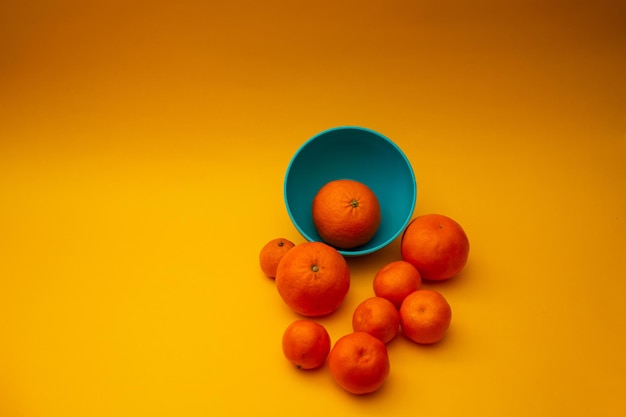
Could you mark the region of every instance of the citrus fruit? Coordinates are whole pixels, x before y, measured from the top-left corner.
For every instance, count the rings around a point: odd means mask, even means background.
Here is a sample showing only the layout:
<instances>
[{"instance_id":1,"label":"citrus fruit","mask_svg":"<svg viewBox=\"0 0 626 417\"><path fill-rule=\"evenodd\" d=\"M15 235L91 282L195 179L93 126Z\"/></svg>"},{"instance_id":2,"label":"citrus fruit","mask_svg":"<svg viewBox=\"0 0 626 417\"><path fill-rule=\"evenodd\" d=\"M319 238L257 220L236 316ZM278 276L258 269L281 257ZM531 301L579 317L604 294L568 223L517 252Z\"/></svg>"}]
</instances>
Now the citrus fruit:
<instances>
[{"instance_id":1,"label":"citrus fruit","mask_svg":"<svg viewBox=\"0 0 626 417\"><path fill-rule=\"evenodd\" d=\"M352 324L354 332L362 331L370 334L385 343L390 342L397 334L399 330L399 314L397 308L387 299L380 297L370 297L361 302L355 309L353 313Z\"/></svg>"},{"instance_id":2,"label":"citrus fruit","mask_svg":"<svg viewBox=\"0 0 626 417\"><path fill-rule=\"evenodd\" d=\"M286 304L294 311L305 316L319 316L326 315L336 310L343 301L348 292L350 285L350 272L345 258L334 248L322 242L306 242L295 246L284 255L279 263L275 279L278 292Z\"/></svg>"},{"instance_id":3,"label":"citrus fruit","mask_svg":"<svg viewBox=\"0 0 626 417\"><path fill-rule=\"evenodd\" d=\"M317 368L324 364L329 353L331 345L330 337L326 329L320 324L314 321L306 319L301 319L293 322L285 329L282 339L282 348L284 355L288 361L295 365L299 369L307 370Z\"/></svg>"},{"instance_id":4,"label":"citrus fruit","mask_svg":"<svg viewBox=\"0 0 626 417\"><path fill-rule=\"evenodd\" d=\"M313 223L321 238L327 243L340 249L349 249L365 244L374 236L380 225L381 215L378 199L372 190L364 184L357 181L344 179L331 181L322 186L313 199L312 210Z\"/></svg>"},{"instance_id":5,"label":"citrus fruit","mask_svg":"<svg viewBox=\"0 0 626 417\"><path fill-rule=\"evenodd\" d=\"M391 262L385 265L377 271L373 281L373 289L376 296L382 297L388 300L398 309L405 297L421 287L421 276L419 272L411 263L401 260Z\"/></svg>"},{"instance_id":6,"label":"citrus fruit","mask_svg":"<svg viewBox=\"0 0 626 417\"><path fill-rule=\"evenodd\" d=\"M417 217L411 221L403 233L401 241L401 255L404 260L414 265L420 273L423 279L432 280L446 280L458 274L466 264L469 253L469 240L462 227L454 220L446 216L438 214L428 214Z\"/></svg>"},{"instance_id":7,"label":"citrus fruit","mask_svg":"<svg viewBox=\"0 0 626 417\"><path fill-rule=\"evenodd\" d=\"M355 332L343 336L336 341L329 354L327 359L330 372L337 384L347 391L353 394L365 394L373 392L380 388L386 379L390 371L390 364L386 345L380 340L366 332Z\"/></svg>"},{"instance_id":8,"label":"citrus fruit","mask_svg":"<svg viewBox=\"0 0 626 417\"><path fill-rule=\"evenodd\" d=\"M422 344L431 344L440 341L444 336L449 327L451 320L451 309L446 299L439 292L432 290L418 290L407 296L403 302L399 311L401 327L404 335L415 343Z\"/></svg>"},{"instance_id":9,"label":"citrus fruit","mask_svg":"<svg viewBox=\"0 0 626 417\"><path fill-rule=\"evenodd\" d=\"M277 238L269 241L262 248L259 257L260 267L264 274L271 278L274 278L276 274L276 270L279 262L282 257L287 251L296 245L292 242L283 238Z\"/></svg>"}]
</instances>

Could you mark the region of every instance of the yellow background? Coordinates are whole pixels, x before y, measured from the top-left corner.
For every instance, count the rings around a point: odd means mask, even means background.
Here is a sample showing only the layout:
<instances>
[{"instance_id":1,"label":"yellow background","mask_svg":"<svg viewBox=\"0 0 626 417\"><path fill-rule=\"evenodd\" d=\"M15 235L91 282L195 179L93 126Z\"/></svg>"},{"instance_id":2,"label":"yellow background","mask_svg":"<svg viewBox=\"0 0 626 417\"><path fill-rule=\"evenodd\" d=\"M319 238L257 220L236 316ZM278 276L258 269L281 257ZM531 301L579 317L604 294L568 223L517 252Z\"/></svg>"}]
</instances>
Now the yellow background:
<instances>
[{"instance_id":1,"label":"yellow background","mask_svg":"<svg viewBox=\"0 0 626 417\"><path fill-rule=\"evenodd\" d=\"M0 6L0 417L184 417L269 414L308 416L487 416L626 416L625 307L626 185L626 7L620 1L242 1L35 1L4 0ZM372 396L352 397L335 385L326 369L298 373L282 356L279 337L294 318L258 266L258 253L264 242L279 236L302 242L286 213L282 194L283 176L294 151L316 132L339 125L358 125L380 131L402 148L413 165L419 190L415 215L436 212L451 216L463 225L472 243L468 266L454 281L423 285L443 292L453 308L453 321L447 337L437 346L421 347L399 337L389 345L391 373L383 388ZM371 256L349 259L353 287L339 311L321 320L334 340L351 330L351 310L372 293L371 282L376 269L399 257L399 241Z\"/></svg>"}]
</instances>

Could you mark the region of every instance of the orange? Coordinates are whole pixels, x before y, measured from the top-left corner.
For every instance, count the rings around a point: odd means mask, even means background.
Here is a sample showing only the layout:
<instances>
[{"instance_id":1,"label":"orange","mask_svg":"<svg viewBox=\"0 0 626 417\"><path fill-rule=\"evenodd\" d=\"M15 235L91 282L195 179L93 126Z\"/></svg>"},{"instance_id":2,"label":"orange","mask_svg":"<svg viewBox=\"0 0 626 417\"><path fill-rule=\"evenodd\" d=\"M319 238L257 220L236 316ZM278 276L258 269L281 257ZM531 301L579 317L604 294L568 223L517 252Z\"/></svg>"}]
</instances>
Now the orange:
<instances>
[{"instance_id":1,"label":"orange","mask_svg":"<svg viewBox=\"0 0 626 417\"><path fill-rule=\"evenodd\" d=\"M404 335L411 340L419 344L431 344L440 341L444 336L450 325L452 312L450 306L445 298L439 292L432 290L418 290L407 296L403 302L399 311L401 327Z\"/></svg>"},{"instance_id":2,"label":"orange","mask_svg":"<svg viewBox=\"0 0 626 417\"><path fill-rule=\"evenodd\" d=\"M337 340L331 350L327 359L330 372L337 384L347 391L353 394L365 394L374 392L382 386L390 371L390 364L386 345L381 341L368 333L362 332L355 332L345 335Z\"/></svg>"},{"instance_id":3,"label":"orange","mask_svg":"<svg viewBox=\"0 0 626 417\"><path fill-rule=\"evenodd\" d=\"M385 343L390 342L397 334L399 330L399 314L397 308L387 299L380 297L372 297L364 300L356 307L353 313L352 323L354 332L362 331L370 334Z\"/></svg>"},{"instance_id":4,"label":"orange","mask_svg":"<svg viewBox=\"0 0 626 417\"><path fill-rule=\"evenodd\" d=\"M401 241L401 255L404 260L414 265L420 273L422 278L428 280L446 280L458 274L464 267L467 261L469 253L469 240L462 227L454 220L446 216L438 214L428 214L414 218L404 231Z\"/></svg>"},{"instance_id":5,"label":"orange","mask_svg":"<svg viewBox=\"0 0 626 417\"><path fill-rule=\"evenodd\" d=\"M375 294L388 300L397 308L399 308L404 298L421 287L421 276L419 272L411 263L401 260L388 263L378 270L373 281L373 288Z\"/></svg>"},{"instance_id":6,"label":"orange","mask_svg":"<svg viewBox=\"0 0 626 417\"><path fill-rule=\"evenodd\" d=\"M372 190L363 183L352 180L335 180L327 183L318 191L314 198L312 205L313 223L321 238L327 243L340 249L349 249L365 244L374 236L380 225L381 215L378 199Z\"/></svg>"},{"instance_id":7,"label":"orange","mask_svg":"<svg viewBox=\"0 0 626 417\"><path fill-rule=\"evenodd\" d=\"M277 238L271 240L263 246L260 252L259 259L261 269L263 273L269 277L274 278L276 274L276 270L279 262L282 257L287 251L296 245L292 242L283 238Z\"/></svg>"},{"instance_id":8,"label":"orange","mask_svg":"<svg viewBox=\"0 0 626 417\"><path fill-rule=\"evenodd\" d=\"M336 310L343 301L348 292L350 285L350 272L345 258L334 248L322 242L307 242L295 246L285 253L278 266L275 279L278 292L286 304L294 311L305 316L319 316L326 315Z\"/></svg>"},{"instance_id":9,"label":"orange","mask_svg":"<svg viewBox=\"0 0 626 417\"><path fill-rule=\"evenodd\" d=\"M317 368L324 364L329 353L331 345L330 337L326 329L320 324L314 321L305 319L301 319L293 322L287 327L283 334L282 343L282 348L285 358L299 369L307 370Z\"/></svg>"}]
</instances>

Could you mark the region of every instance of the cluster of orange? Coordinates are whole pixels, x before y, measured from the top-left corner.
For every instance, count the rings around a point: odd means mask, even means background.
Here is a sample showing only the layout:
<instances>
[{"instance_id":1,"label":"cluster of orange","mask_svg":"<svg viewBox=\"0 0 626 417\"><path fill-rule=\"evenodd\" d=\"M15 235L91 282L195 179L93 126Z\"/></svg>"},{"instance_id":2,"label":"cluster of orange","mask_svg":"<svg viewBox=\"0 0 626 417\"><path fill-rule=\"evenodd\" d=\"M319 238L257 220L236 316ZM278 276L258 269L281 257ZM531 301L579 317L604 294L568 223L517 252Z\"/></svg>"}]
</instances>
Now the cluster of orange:
<instances>
[{"instance_id":1,"label":"cluster of orange","mask_svg":"<svg viewBox=\"0 0 626 417\"><path fill-rule=\"evenodd\" d=\"M320 189L313 202L313 222L324 242L307 242L296 245L288 239L273 239L261 249L259 261L262 271L269 277L274 278L280 297L293 311L304 317L291 323L283 333L282 346L284 357L300 369L317 369L327 362L331 373L338 385L353 394L366 394L377 390L385 381L391 369L386 345L400 332L411 341L420 344L434 344L443 338L451 322L451 309L446 299L438 291L421 289L422 280L445 280L457 275L466 264L469 251L469 241L462 227L449 217L438 214L428 214L414 218L404 231L401 240L401 259L379 268L373 279L374 296L363 300L354 310L352 320L353 332L342 336L332 345L327 329L311 318L330 315L341 305L350 288L350 270L345 259L336 248L346 249L364 244L375 234L380 222L380 209L375 194L364 184L354 181L331 181Z\"/></svg>"}]
</instances>

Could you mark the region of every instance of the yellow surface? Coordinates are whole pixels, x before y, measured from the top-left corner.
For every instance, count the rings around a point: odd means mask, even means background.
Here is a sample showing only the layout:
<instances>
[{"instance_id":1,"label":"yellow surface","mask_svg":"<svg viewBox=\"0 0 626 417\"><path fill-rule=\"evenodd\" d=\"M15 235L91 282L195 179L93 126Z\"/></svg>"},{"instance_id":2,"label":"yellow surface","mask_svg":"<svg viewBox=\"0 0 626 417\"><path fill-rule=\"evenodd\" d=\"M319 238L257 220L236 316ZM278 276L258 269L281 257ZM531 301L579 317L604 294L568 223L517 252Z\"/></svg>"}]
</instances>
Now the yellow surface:
<instances>
[{"instance_id":1,"label":"yellow surface","mask_svg":"<svg viewBox=\"0 0 626 417\"><path fill-rule=\"evenodd\" d=\"M625 254L626 240L626 9L620 1L221 1L6 1L0 7L0 417L178 417L244 415L353 416L626 416ZM469 264L459 277L446 283L424 285L442 291L453 308L453 321L446 339L437 346L419 347L400 337L390 344L391 373L384 387L373 396L351 397L334 384L327 369L299 373L284 360L279 344L283 329L296 317L280 300L273 281L262 276L256 259L263 243L277 236L303 242L289 220L282 199L282 181L289 159L302 142L321 130L338 125L361 125L386 134L405 151L415 170L419 191L415 215L437 211L462 223L472 242ZM378 267L399 257L399 241L375 255L349 260L353 285L344 305L334 315L321 319L334 340L349 331L352 309L372 293L371 281Z\"/></svg>"}]
</instances>

